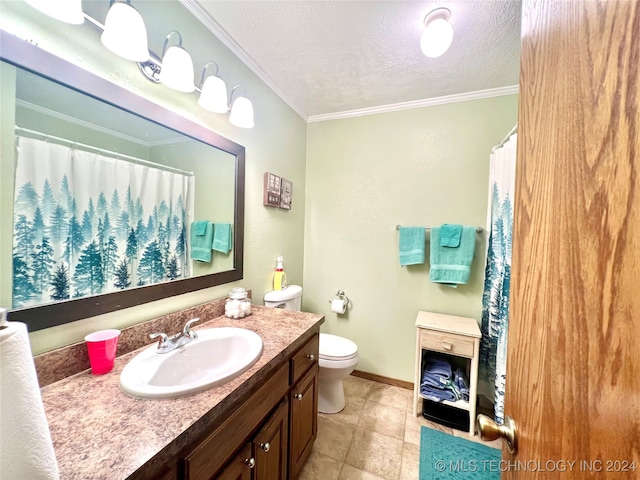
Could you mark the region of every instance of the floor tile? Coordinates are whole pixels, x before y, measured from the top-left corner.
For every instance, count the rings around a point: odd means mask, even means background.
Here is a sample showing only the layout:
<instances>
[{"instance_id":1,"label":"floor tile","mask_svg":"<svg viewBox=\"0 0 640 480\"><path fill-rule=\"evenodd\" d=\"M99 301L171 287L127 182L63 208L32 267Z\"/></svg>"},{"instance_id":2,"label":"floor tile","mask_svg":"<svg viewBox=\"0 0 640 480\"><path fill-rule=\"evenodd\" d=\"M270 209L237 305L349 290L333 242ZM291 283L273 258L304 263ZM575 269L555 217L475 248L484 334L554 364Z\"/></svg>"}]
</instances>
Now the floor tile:
<instances>
[{"instance_id":1,"label":"floor tile","mask_svg":"<svg viewBox=\"0 0 640 480\"><path fill-rule=\"evenodd\" d=\"M405 409L407 404L410 391L407 389L395 386L375 383L367 399L373 401L398 408Z\"/></svg>"},{"instance_id":2,"label":"floor tile","mask_svg":"<svg viewBox=\"0 0 640 480\"><path fill-rule=\"evenodd\" d=\"M373 387L377 382L370 380L350 375L343 380L344 390L346 397L350 397L367 398Z\"/></svg>"},{"instance_id":3,"label":"floor tile","mask_svg":"<svg viewBox=\"0 0 640 480\"><path fill-rule=\"evenodd\" d=\"M328 456L341 462L344 462L356 429L355 425L343 422L337 419L326 416L318 417L318 435L313 449L318 453Z\"/></svg>"},{"instance_id":4,"label":"floor tile","mask_svg":"<svg viewBox=\"0 0 640 480\"><path fill-rule=\"evenodd\" d=\"M419 477L419 465L420 449L419 445L416 445L405 443L403 448L400 480L417 480Z\"/></svg>"},{"instance_id":5,"label":"floor tile","mask_svg":"<svg viewBox=\"0 0 640 480\"><path fill-rule=\"evenodd\" d=\"M402 456L403 445L403 441L379 433L362 429L357 429L346 459L345 463L357 468L386 478L397 479L400 473Z\"/></svg>"},{"instance_id":6,"label":"floor tile","mask_svg":"<svg viewBox=\"0 0 640 480\"><path fill-rule=\"evenodd\" d=\"M297 480L337 480L342 467L342 463L330 457L316 452L315 447L311 453L300 474Z\"/></svg>"},{"instance_id":7,"label":"floor tile","mask_svg":"<svg viewBox=\"0 0 640 480\"><path fill-rule=\"evenodd\" d=\"M345 397L345 408L341 412L334 414L327 414L319 413L319 417L331 418L339 420L356 426L363 411L366 400L362 398L354 397Z\"/></svg>"},{"instance_id":8,"label":"floor tile","mask_svg":"<svg viewBox=\"0 0 640 480\"><path fill-rule=\"evenodd\" d=\"M384 478L362 470L356 468L347 464L344 464L339 476L338 480L385 480Z\"/></svg>"},{"instance_id":9,"label":"floor tile","mask_svg":"<svg viewBox=\"0 0 640 480\"><path fill-rule=\"evenodd\" d=\"M367 400L358 423L358 428L374 431L403 441L406 417L406 413L405 409L400 409L369 400Z\"/></svg>"}]
</instances>

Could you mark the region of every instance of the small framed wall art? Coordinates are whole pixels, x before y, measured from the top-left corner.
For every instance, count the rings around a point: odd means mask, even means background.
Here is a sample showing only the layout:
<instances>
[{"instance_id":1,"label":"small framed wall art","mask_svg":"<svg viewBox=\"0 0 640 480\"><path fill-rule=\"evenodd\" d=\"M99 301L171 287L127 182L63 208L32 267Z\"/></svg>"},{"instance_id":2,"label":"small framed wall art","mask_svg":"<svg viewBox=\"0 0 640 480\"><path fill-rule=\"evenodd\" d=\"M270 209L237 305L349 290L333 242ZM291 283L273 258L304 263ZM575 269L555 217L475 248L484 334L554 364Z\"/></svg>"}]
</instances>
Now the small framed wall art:
<instances>
[{"instance_id":1,"label":"small framed wall art","mask_svg":"<svg viewBox=\"0 0 640 480\"><path fill-rule=\"evenodd\" d=\"M265 172L264 177L264 182L263 205L276 208L280 208L290 210L292 202L292 195L293 185L291 181L269 172Z\"/></svg>"}]
</instances>

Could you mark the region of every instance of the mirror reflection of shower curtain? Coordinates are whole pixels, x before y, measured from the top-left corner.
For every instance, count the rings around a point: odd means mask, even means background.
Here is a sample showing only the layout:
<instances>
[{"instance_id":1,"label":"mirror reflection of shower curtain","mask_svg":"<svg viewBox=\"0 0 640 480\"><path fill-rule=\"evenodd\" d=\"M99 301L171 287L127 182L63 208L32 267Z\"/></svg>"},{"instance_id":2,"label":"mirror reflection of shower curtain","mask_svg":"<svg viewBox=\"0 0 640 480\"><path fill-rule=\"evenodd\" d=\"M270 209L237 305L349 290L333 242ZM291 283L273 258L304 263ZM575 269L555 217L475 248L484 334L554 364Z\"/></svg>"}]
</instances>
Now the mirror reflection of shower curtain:
<instances>
[{"instance_id":1,"label":"mirror reflection of shower curtain","mask_svg":"<svg viewBox=\"0 0 640 480\"><path fill-rule=\"evenodd\" d=\"M501 424L504 416L504 398L506 377L507 345L513 221L513 202L515 186L516 151L517 135L513 134L503 146L496 149L490 156L489 195L487 222L487 229L490 233L488 243L482 314L479 375L479 391L489 398L494 397L494 419Z\"/></svg>"},{"instance_id":2,"label":"mirror reflection of shower curtain","mask_svg":"<svg viewBox=\"0 0 640 480\"><path fill-rule=\"evenodd\" d=\"M13 271L13 308L94 295L191 276L186 242L188 229L193 217L194 175L173 172L45 141L18 136L17 143L14 213Z\"/></svg>"}]
</instances>

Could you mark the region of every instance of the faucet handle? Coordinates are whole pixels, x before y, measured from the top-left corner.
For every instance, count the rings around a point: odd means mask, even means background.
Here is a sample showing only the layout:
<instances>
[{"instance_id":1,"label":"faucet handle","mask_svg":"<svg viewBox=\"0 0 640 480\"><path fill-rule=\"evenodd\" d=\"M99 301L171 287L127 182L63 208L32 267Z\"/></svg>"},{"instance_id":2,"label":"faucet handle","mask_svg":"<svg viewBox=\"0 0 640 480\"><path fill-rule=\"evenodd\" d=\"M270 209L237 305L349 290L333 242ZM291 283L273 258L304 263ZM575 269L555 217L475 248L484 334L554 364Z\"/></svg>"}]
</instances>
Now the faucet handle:
<instances>
[{"instance_id":1,"label":"faucet handle","mask_svg":"<svg viewBox=\"0 0 640 480\"><path fill-rule=\"evenodd\" d=\"M185 325L183 329L183 335L188 336L188 337L193 339L197 338L197 333L194 331L190 330L191 325L200 320L200 318L195 318L190 320L185 324Z\"/></svg>"},{"instance_id":2,"label":"faucet handle","mask_svg":"<svg viewBox=\"0 0 640 480\"><path fill-rule=\"evenodd\" d=\"M155 332L157 333L152 333L148 336L152 339L158 338L159 336L160 340L158 342L158 349L160 349L164 347L167 343L168 342L168 338L167 334L163 333Z\"/></svg>"}]
</instances>

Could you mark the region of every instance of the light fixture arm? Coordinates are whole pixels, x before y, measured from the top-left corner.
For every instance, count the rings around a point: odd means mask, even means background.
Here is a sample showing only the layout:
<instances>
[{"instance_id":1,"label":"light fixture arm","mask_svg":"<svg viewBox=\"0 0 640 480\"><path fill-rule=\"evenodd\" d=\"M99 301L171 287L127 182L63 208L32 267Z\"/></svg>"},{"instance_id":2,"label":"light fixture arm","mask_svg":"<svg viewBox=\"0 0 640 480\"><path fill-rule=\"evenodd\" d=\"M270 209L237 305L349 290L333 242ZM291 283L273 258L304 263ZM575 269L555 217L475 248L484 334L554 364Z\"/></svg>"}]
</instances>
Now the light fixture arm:
<instances>
[{"instance_id":1,"label":"light fixture arm","mask_svg":"<svg viewBox=\"0 0 640 480\"><path fill-rule=\"evenodd\" d=\"M176 30L171 30L167 35L164 41L163 46L162 56L163 58L166 53L168 43L172 34L174 34L174 33L178 35L178 42L177 46L181 48L182 48L182 35Z\"/></svg>"},{"instance_id":2,"label":"light fixture arm","mask_svg":"<svg viewBox=\"0 0 640 480\"><path fill-rule=\"evenodd\" d=\"M206 74L209 66L213 64L216 68L215 72L213 75L217 77L219 72L219 65L214 61L208 61L203 68L201 80L200 85L200 89L202 88L204 83L205 79L207 76Z\"/></svg>"},{"instance_id":3,"label":"light fixture arm","mask_svg":"<svg viewBox=\"0 0 640 480\"><path fill-rule=\"evenodd\" d=\"M233 96L236 89L240 88L244 89L244 93L246 97L246 87L245 87L242 85L238 84L232 88L229 98L229 108L230 110L233 103Z\"/></svg>"}]
</instances>

